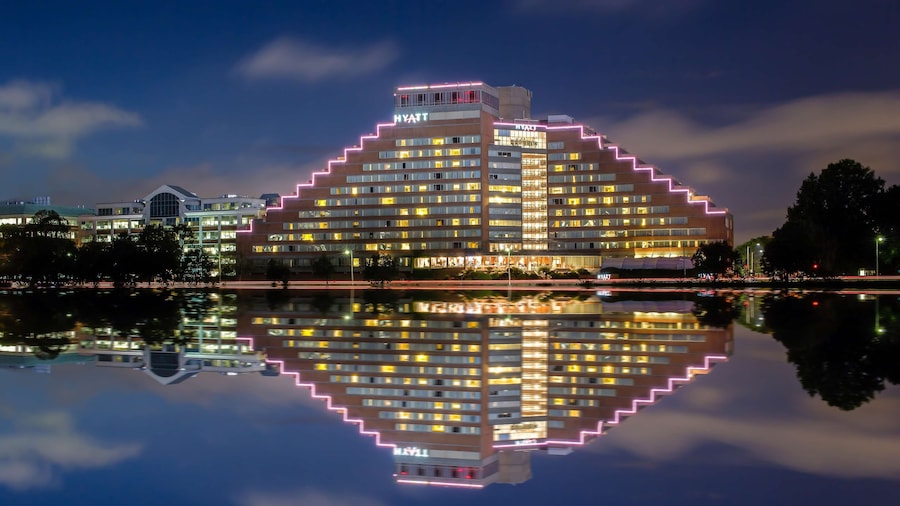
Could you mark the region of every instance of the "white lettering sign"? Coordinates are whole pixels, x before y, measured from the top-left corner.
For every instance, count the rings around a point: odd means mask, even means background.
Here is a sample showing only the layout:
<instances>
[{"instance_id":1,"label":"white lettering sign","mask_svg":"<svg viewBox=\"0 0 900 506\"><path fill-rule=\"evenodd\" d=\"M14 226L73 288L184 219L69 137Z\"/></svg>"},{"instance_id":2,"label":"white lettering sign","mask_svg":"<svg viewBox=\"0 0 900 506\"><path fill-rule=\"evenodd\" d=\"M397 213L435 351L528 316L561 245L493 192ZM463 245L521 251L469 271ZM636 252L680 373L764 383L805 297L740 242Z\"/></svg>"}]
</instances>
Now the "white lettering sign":
<instances>
[{"instance_id":1,"label":"white lettering sign","mask_svg":"<svg viewBox=\"0 0 900 506\"><path fill-rule=\"evenodd\" d=\"M536 131L538 126L534 125L522 124L516 124L516 130L532 131Z\"/></svg>"},{"instance_id":2,"label":"white lettering sign","mask_svg":"<svg viewBox=\"0 0 900 506\"><path fill-rule=\"evenodd\" d=\"M394 114L394 123L401 123L412 124L416 123L428 121L428 112L423 112L421 113L399 114Z\"/></svg>"},{"instance_id":3,"label":"white lettering sign","mask_svg":"<svg viewBox=\"0 0 900 506\"><path fill-rule=\"evenodd\" d=\"M392 453L396 456L402 456L424 458L428 458L429 454L428 449L421 448L415 447L404 447L406 448L395 447Z\"/></svg>"}]
</instances>

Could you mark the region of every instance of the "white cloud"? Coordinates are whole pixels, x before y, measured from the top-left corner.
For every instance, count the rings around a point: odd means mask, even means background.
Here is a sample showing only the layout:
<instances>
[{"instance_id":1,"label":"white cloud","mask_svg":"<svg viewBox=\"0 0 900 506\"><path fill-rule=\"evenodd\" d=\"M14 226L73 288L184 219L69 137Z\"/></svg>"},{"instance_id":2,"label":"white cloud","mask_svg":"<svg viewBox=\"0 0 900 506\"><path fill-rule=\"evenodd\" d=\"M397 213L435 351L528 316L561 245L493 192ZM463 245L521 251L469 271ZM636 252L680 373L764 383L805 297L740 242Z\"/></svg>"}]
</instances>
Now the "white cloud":
<instances>
[{"instance_id":1,"label":"white cloud","mask_svg":"<svg viewBox=\"0 0 900 506\"><path fill-rule=\"evenodd\" d=\"M60 99L59 87L50 83L15 80L0 86L0 137L8 137L15 141L17 155L34 156L49 158L66 158L71 154L75 141L104 128L135 127L143 125L139 115L107 104L96 102L80 102Z\"/></svg>"},{"instance_id":2,"label":"white cloud","mask_svg":"<svg viewBox=\"0 0 900 506\"><path fill-rule=\"evenodd\" d=\"M392 42L384 41L368 47L351 49L319 46L305 41L283 37L270 42L253 54L242 60L235 69L242 76L253 79L286 79L307 82L313 82L333 78L353 77L368 74L386 67L398 57L398 50Z\"/></svg>"},{"instance_id":3,"label":"white cloud","mask_svg":"<svg viewBox=\"0 0 900 506\"><path fill-rule=\"evenodd\" d=\"M16 490L24 490L52 485L59 479L57 475L59 470L103 468L137 456L141 451L141 446L133 443L115 444L99 441L79 433L73 428L70 415L62 412L47 412L35 415L17 413L13 414L6 411L2 415L12 419L17 432L0 437L0 484Z\"/></svg>"},{"instance_id":4,"label":"white cloud","mask_svg":"<svg viewBox=\"0 0 900 506\"><path fill-rule=\"evenodd\" d=\"M751 109L737 106L720 106L736 119L724 124L713 125L703 124L687 113L669 108L650 109L619 121L599 117L585 121L608 135L610 140L696 189L699 194L710 196L717 205L728 208L735 217L737 243L755 236L769 234L783 224L786 209L792 204L802 179L810 173L818 173L830 163L846 158L854 159L871 168L890 185L900 182L900 91L828 94L801 98Z\"/></svg>"},{"instance_id":5,"label":"white cloud","mask_svg":"<svg viewBox=\"0 0 900 506\"><path fill-rule=\"evenodd\" d=\"M608 125L606 130L614 139L635 147L641 157L656 157L668 159L687 159L764 151L810 152L820 150L829 150L876 138L894 138L900 135L900 92L846 93L808 97L766 107L734 123L716 127L702 126L685 115L673 110L656 110L640 114L621 122Z\"/></svg>"}]
</instances>

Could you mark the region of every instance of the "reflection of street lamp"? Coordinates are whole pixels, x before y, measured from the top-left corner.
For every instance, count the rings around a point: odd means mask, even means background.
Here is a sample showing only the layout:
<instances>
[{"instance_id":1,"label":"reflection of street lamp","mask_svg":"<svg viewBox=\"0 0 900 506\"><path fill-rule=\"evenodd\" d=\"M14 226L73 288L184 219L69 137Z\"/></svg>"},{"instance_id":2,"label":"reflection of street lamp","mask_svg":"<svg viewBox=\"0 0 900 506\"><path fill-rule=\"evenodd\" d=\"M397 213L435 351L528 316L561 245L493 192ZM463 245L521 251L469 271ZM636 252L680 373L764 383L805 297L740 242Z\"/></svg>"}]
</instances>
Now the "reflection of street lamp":
<instances>
[{"instance_id":1,"label":"reflection of street lamp","mask_svg":"<svg viewBox=\"0 0 900 506\"><path fill-rule=\"evenodd\" d=\"M875 245L876 268L875 275L879 277L879 243L883 242L884 241L884 237L880 236L876 236Z\"/></svg>"},{"instance_id":2,"label":"reflection of street lamp","mask_svg":"<svg viewBox=\"0 0 900 506\"><path fill-rule=\"evenodd\" d=\"M349 255L350 259L350 266L351 282L351 286L355 285L354 276L354 260L353 251L348 249L343 252L348 255Z\"/></svg>"}]
</instances>

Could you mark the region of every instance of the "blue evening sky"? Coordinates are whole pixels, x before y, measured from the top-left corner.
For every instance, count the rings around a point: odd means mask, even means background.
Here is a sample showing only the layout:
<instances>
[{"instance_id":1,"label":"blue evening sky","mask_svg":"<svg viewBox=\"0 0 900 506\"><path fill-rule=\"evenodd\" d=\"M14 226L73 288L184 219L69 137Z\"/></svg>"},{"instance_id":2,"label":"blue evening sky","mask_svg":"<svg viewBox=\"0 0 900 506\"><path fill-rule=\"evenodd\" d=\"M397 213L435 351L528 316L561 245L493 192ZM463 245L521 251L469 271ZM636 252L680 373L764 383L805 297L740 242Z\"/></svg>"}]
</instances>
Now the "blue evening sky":
<instances>
[{"instance_id":1,"label":"blue evening sky","mask_svg":"<svg viewBox=\"0 0 900 506\"><path fill-rule=\"evenodd\" d=\"M624 0L420 1L309 1L60 2L4 1L0 7L0 200L50 195L54 204L81 204L141 198L163 183L181 185L201 195L289 193L314 170L390 118L394 85L480 80L497 86L516 84L533 90L533 115L569 114L734 212L737 242L779 227L803 177L841 158L855 158L891 184L900 183L900 36L900 4L894 0L835 1Z\"/></svg>"}]
</instances>

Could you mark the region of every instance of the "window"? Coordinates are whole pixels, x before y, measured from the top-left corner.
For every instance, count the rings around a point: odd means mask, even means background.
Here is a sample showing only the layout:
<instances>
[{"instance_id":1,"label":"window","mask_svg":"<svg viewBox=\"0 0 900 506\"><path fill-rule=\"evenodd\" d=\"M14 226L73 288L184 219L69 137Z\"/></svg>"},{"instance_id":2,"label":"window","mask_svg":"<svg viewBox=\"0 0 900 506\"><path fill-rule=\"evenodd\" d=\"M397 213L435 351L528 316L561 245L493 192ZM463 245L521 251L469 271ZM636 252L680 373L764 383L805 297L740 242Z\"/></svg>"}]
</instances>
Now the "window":
<instances>
[{"instance_id":1,"label":"window","mask_svg":"<svg viewBox=\"0 0 900 506\"><path fill-rule=\"evenodd\" d=\"M180 201L177 196L170 193L160 193L152 198L150 202L150 218L158 218L175 217L179 216L179 207Z\"/></svg>"}]
</instances>

